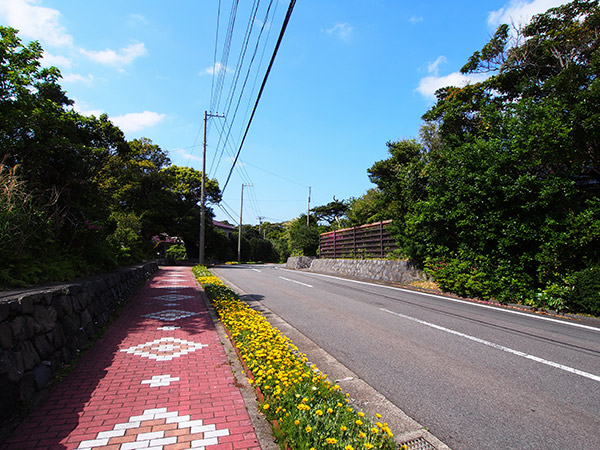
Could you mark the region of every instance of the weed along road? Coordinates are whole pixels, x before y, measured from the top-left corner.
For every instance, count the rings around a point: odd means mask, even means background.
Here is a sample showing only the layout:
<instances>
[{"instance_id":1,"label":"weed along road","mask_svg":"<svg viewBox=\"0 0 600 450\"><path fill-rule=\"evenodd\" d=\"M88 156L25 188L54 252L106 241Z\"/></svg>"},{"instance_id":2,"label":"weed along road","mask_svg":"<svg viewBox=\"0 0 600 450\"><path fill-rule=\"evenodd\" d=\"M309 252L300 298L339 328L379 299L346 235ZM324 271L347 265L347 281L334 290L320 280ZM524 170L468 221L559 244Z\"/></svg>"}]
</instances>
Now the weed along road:
<instances>
[{"instance_id":1,"label":"weed along road","mask_svg":"<svg viewBox=\"0 0 600 450\"><path fill-rule=\"evenodd\" d=\"M453 449L600 449L600 328L565 320L395 288L309 273L286 270L278 266L240 265L215 267L212 273L252 296L251 302L260 303L309 338Z\"/></svg>"}]
</instances>

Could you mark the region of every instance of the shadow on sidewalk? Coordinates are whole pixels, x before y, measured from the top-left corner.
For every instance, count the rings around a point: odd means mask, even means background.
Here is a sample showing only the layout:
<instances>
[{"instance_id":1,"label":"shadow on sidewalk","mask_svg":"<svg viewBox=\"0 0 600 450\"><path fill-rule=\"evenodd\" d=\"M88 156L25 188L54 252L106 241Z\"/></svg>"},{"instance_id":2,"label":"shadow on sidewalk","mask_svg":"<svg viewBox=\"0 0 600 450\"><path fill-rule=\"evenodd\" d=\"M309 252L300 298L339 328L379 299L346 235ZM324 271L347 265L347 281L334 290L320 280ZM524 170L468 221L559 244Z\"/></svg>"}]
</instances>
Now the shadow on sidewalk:
<instances>
[{"instance_id":1,"label":"shadow on sidewalk","mask_svg":"<svg viewBox=\"0 0 600 450\"><path fill-rule=\"evenodd\" d=\"M197 335L215 329L209 314L205 307L195 286L181 287L176 290L157 279L175 271L162 267L128 302L118 317L101 337L96 340L92 346L83 352L79 360L72 363L73 369L55 384L35 409L0 446L1 450L51 449L56 450L69 448L63 443L71 436L76 437L78 441L94 439L98 431L74 432L80 424L92 422L106 429L112 429L113 425L103 424L104 419L108 422L115 421L114 414L109 414L107 397L116 392L99 391L101 382L108 375L117 355L124 347L123 343L129 336L165 326L176 326L191 335ZM194 316L181 320L167 321L145 316L149 314L158 314L169 310L196 312Z\"/></svg>"}]
</instances>

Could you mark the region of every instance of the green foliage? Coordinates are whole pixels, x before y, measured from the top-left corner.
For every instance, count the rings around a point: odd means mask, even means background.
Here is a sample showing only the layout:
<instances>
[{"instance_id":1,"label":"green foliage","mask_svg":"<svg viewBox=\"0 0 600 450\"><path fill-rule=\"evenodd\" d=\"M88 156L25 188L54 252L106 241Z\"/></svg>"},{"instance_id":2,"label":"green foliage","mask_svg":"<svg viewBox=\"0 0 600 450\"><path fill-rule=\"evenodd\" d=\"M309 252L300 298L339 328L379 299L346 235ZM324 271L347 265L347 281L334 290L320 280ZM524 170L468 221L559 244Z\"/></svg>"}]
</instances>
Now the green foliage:
<instances>
[{"instance_id":1,"label":"green foliage","mask_svg":"<svg viewBox=\"0 0 600 450\"><path fill-rule=\"evenodd\" d=\"M121 130L113 124L106 115L86 117L74 111L70 100L59 85L60 73L57 68L41 68L42 49L38 42L22 45L15 29L0 27L0 185L2 189L0 203L0 258L3 262L0 272L0 288L63 280L113 268L118 264L128 264L153 255L150 238L161 233L182 237L190 248L198 248L199 224L198 204L202 174L194 169L172 166L167 153L146 137L127 142ZM207 201L220 200L220 191L216 180L207 180ZM209 208L207 220L211 220L212 212Z\"/></svg>"},{"instance_id":2,"label":"green foliage","mask_svg":"<svg viewBox=\"0 0 600 450\"><path fill-rule=\"evenodd\" d=\"M488 72L492 74L486 81L462 88L448 87L437 91L438 102L424 116L425 122L420 135L421 141L388 142L390 157L374 164L368 172L390 208L394 221L394 234L403 253L424 266L443 288L463 295L526 303L541 307L589 311L595 289L582 287L583 304L573 298L574 286L587 286L579 274L600 262L600 81L597 76L600 68L600 50L598 36L600 9L597 1L574 1L537 16L520 33L524 39L515 40L503 24L480 52L474 52L462 72Z\"/></svg>"},{"instance_id":3,"label":"green foliage","mask_svg":"<svg viewBox=\"0 0 600 450\"><path fill-rule=\"evenodd\" d=\"M320 231L313 216L310 216L308 227L307 224L306 214L302 214L297 218L289 222L287 231L289 247L291 256L316 256L319 242Z\"/></svg>"},{"instance_id":4,"label":"green foliage","mask_svg":"<svg viewBox=\"0 0 600 450\"><path fill-rule=\"evenodd\" d=\"M116 259L119 264L124 265L137 261L143 256L143 242L140 233L142 224L141 218L133 213L116 211L111 214L110 218L114 225L114 231L108 236L107 241L111 248Z\"/></svg>"},{"instance_id":5,"label":"green foliage","mask_svg":"<svg viewBox=\"0 0 600 450\"><path fill-rule=\"evenodd\" d=\"M570 289L566 293L566 304L571 311L578 311L598 316L600 316L600 266L590 267L574 273L569 278Z\"/></svg>"},{"instance_id":6,"label":"green foliage","mask_svg":"<svg viewBox=\"0 0 600 450\"><path fill-rule=\"evenodd\" d=\"M179 260L183 260L187 258L186 248L182 245L178 244L177 245L173 245L166 250L166 257L170 259Z\"/></svg>"},{"instance_id":7,"label":"green foliage","mask_svg":"<svg viewBox=\"0 0 600 450\"><path fill-rule=\"evenodd\" d=\"M377 222L385 220L392 219L393 215L390 208L390 204L386 199L382 191L376 187L368 190L363 196L356 198L351 198L348 202L349 205L346 214L348 218L348 226L358 226Z\"/></svg>"},{"instance_id":8,"label":"green foliage","mask_svg":"<svg viewBox=\"0 0 600 450\"><path fill-rule=\"evenodd\" d=\"M333 228L341 228L342 223L349 207L348 202L342 200L338 200L334 197L333 201L325 205L318 206L311 209L311 211L314 215L318 223L319 222L324 222L329 226L333 226Z\"/></svg>"}]
</instances>

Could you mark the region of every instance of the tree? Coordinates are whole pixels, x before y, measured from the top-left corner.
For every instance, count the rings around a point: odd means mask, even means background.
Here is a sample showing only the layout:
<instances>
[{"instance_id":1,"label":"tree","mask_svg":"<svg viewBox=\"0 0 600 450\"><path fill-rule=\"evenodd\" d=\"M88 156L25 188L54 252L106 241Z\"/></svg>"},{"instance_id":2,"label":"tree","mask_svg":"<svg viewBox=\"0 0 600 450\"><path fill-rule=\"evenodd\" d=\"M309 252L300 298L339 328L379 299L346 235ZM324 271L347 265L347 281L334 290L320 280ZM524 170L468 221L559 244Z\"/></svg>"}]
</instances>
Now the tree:
<instances>
[{"instance_id":1,"label":"tree","mask_svg":"<svg viewBox=\"0 0 600 450\"><path fill-rule=\"evenodd\" d=\"M393 214L389 211L389 204L386 200L382 191L378 188L373 188L368 190L362 197L348 199L348 206L347 215L350 226L359 226L393 218Z\"/></svg>"},{"instance_id":2,"label":"tree","mask_svg":"<svg viewBox=\"0 0 600 450\"><path fill-rule=\"evenodd\" d=\"M291 256L316 256L319 245L319 239L320 231L317 225L316 220L313 216L310 216L309 225L306 224L306 215L302 214L297 218L287 223L287 231L289 247Z\"/></svg>"},{"instance_id":3,"label":"tree","mask_svg":"<svg viewBox=\"0 0 600 450\"><path fill-rule=\"evenodd\" d=\"M335 223L339 229L340 228L344 217L348 209L348 205L346 201L342 200L337 200L334 195L333 201L325 205L318 206L311 209L317 220L317 222L325 221L330 228Z\"/></svg>"},{"instance_id":4,"label":"tree","mask_svg":"<svg viewBox=\"0 0 600 450\"><path fill-rule=\"evenodd\" d=\"M399 243L406 254L425 266L444 288L463 294L510 301L535 302L539 292L560 292L559 286L567 286L570 275L600 264L600 120L600 52L599 48L600 12L597 1L577 0L534 17L529 25L515 32L506 25L500 26L490 42L472 56L463 68L463 72L487 72L491 75L486 81L461 88L447 87L436 92L437 103L425 114L420 143L406 141L390 149L391 157L374 165L368 173L392 205ZM560 306L561 299L544 300Z\"/></svg>"}]
</instances>

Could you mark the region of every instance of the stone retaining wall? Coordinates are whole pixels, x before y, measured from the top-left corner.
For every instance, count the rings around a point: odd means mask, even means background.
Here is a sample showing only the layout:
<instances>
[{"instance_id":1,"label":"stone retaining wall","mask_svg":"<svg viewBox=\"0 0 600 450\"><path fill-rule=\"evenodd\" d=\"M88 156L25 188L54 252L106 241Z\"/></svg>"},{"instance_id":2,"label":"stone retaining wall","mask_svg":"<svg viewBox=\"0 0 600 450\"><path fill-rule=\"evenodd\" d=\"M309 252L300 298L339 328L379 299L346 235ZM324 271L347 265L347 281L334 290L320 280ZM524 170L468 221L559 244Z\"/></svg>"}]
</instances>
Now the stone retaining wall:
<instances>
[{"instance_id":1,"label":"stone retaining wall","mask_svg":"<svg viewBox=\"0 0 600 450\"><path fill-rule=\"evenodd\" d=\"M308 270L319 273L349 276L350 277L365 280L371 280L409 284L414 281L429 280L428 276L418 269L409 261L387 260L365 260L343 259L313 259Z\"/></svg>"},{"instance_id":2,"label":"stone retaining wall","mask_svg":"<svg viewBox=\"0 0 600 450\"><path fill-rule=\"evenodd\" d=\"M313 260L316 258L312 256L299 256L297 257L289 257L286 264L286 268L291 269L305 269L309 268Z\"/></svg>"},{"instance_id":3,"label":"stone retaining wall","mask_svg":"<svg viewBox=\"0 0 600 450\"><path fill-rule=\"evenodd\" d=\"M130 298L140 284L159 268L155 261L122 269L116 272L68 284L17 292L0 292L0 422L10 417L15 411L19 403L27 405L35 398L37 392L43 390L60 368L71 361L76 354L106 323L118 306Z\"/></svg>"}]
</instances>

